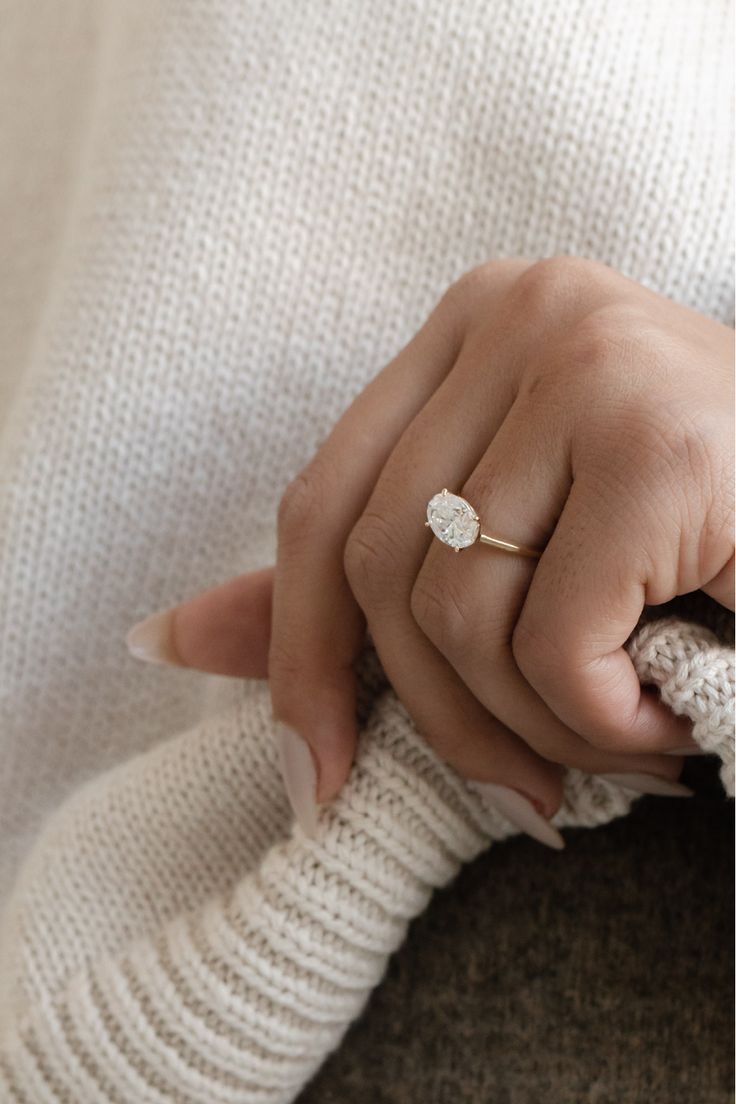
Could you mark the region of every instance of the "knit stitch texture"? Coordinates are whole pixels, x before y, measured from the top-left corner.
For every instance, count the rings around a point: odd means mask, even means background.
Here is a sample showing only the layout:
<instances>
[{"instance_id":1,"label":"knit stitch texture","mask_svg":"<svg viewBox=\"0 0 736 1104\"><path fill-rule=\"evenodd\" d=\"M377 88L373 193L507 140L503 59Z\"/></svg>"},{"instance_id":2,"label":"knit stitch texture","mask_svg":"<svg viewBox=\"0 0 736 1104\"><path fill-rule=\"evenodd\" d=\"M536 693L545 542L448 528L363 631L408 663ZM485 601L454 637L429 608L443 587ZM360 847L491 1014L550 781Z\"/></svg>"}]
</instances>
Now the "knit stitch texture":
<instances>
[{"instance_id":1,"label":"knit stitch texture","mask_svg":"<svg viewBox=\"0 0 736 1104\"><path fill-rule=\"evenodd\" d=\"M322 813L317 840L306 839L298 828L290 831L271 738L268 688L259 682L242 689L234 709L138 758L85 788L57 818L29 862L11 916L17 934L15 1016L0 1055L7 1099L156 1102L252 1101L279 1104L293 1099L360 1011L413 918L425 907L432 889L444 885L488 844L513 833L511 826L434 756L381 678L374 656L363 668L364 713L360 752L349 782L336 802ZM726 651L706 629L669 619L646 626L629 648L641 672L695 721L698 737L711 751L731 746L734 677L728 678ZM631 799L620 788L571 770L556 825L593 827L626 812Z\"/></svg>"},{"instance_id":2,"label":"knit stitch texture","mask_svg":"<svg viewBox=\"0 0 736 1104\"><path fill-rule=\"evenodd\" d=\"M275 761L266 687L139 667L121 643L131 622L223 578L273 561L277 499L352 398L415 330L451 280L491 255L589 255L726 323L732 319L728 3L501 2L264 5L226 0L77 1L76 14L94 26L95 67L53 263L27 289L40 297L25 331L0 300L3 347L26 359L22 389L1 444L0 510L1 680L0 876L7 901L0 920L0 1100L20 1104L205 1104L292 1101L359 1012L413 918L461 866L512 829L430 752L367 652L362 667L361 748L347 788L322 816L316 842L292 828ZM669 706L693 719L695 739L722 758L724 786L733 794L733 652L715 633L680 616L643 622L627 644L641 681L655 684ZM633 794L571 771L557 826L595 826L627 812Z\"/></svg>"}]
</instances>

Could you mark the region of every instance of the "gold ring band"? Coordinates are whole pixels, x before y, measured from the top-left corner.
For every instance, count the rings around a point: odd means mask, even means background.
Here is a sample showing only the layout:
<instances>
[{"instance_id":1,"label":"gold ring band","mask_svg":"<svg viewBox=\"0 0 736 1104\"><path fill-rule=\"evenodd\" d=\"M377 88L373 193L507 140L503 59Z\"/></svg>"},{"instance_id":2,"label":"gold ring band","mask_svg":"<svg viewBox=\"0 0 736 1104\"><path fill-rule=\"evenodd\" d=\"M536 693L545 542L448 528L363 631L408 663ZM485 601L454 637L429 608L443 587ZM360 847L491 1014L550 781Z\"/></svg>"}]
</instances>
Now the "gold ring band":
<instances>
[{"instance_id":1,"label":"gold ring band","mask_svg":"<svg viewBox=\"0 0 736 1104\"><path fill-rule=\"evenodd\" d=\"M469 502L460 496L453 494L445 488L439 493L433 496L427 504L427 520L425 524L441 542L451 547L457 552L476 543L485 544L499 550L537 559L542 555L541 551L498 538L481 532L480 519Z\"/></svg>"},{"instance_id":2,"label":"gold ring band","mask_svg":"<svg viewBox=\"0 0 736 1104\"><path fill-rule=\"evenodd\" d=\"M488 545L503 551L512 552L530 558L539 559L542 553L537 550L510 542L481 533L478 538L478 542L484 544Z\"/></svg>"}]
</instances>

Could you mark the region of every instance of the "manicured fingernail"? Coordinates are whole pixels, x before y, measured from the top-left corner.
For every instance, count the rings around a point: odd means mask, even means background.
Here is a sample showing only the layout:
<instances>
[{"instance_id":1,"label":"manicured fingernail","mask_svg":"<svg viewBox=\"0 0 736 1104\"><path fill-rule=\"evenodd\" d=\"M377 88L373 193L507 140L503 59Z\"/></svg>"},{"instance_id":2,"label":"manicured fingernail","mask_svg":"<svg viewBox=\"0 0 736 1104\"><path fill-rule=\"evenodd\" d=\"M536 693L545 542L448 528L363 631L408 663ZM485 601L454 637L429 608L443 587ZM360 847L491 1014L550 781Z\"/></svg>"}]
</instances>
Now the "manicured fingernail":
<instances>
[{"instance_id":1,"label":"manicured fingernail","mask_svg":"<svg viewBox=\"0 0 736 1104\"><path fill-rule=\"evenodd\" d=\"M685 785L652 775L641 773L630 773L610 773L600 774L598 777L615 784L639 793L666 796L673 796L688 797L693 795L694 791Z\"/></svg>"},{"instance_id":2,"label":"manicured fingernail","mask_svg":"<svg viewBox=\"0 0 736 1104\"><path fill-rule=\"evenodd\" d=\"M126 637L126 643L131 654L136 658L146 662L162 665L184 666L174 647L172 631L173 625L173 608L156 613L135 624L129 631Z\"/></svg>"},{"instance_id":3,"label":"manicured fingernail","mask_svg":"<svg viewBox=\"0 0 736 1104\"><path fill-rule=\"evenodd\" d=\"M467 785L494 807L513 825L538 841L554 849L561 850L565 845L562 835L547 819L536 810L528 798L512 788L490 783L471 781Z\"/></svg>"},{"instance_id":4,"label":"manicured fingernail","mask_svg":"<svg viewBox=\"0 0 736 1104\"><path fill-rule=\"evenodd\" d=\"M307 743L296 731L282 722L274 721L274 737L278 749L281 772L289 800L296 819L305 834L311 838L315 837L317 828L316 773L314 759Z\"/></svg>"},{"instance_id":5,"label":"manicured fingernail","mask_svg":"<svg viewBox=\"0 0 736 1104\"><path fill-rule=\"evenodd\" d=\"M675 756L699 756L712 754L698 745L693 744L686 747L664 751L663 754Z\"/></svg>"}]
</instances>

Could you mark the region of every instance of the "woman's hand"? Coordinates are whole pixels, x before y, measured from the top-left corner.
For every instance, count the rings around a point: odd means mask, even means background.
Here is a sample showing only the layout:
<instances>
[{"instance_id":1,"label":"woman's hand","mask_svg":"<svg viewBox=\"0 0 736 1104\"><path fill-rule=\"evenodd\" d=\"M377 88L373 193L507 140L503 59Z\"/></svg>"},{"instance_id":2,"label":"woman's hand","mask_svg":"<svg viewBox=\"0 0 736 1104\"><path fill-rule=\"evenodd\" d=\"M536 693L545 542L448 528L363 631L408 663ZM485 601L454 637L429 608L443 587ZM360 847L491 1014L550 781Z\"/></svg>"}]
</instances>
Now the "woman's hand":
<instances>
[{"instance_id":1,"label":"woman's hand","mask_svg":"<svg viewBox=\"0 0 736 1104\"><path fill-rule=\"evenodd\" d=\"M354 663L367 625L388 677L416 724L440 755L466 777L508 785L530 795L548 816L556 809L561 794L560 764L596 773L638 772L673 779L681 764L669 755L690 745L689 726L640 685L624 645L643 608L700 588L733 610L733 517L732 332L591 261L560 257L531 264L518 260L495 261L472 271L451 287L417 335L354 401L313 459L287 489L279 507L277 564L197 598L167 616L171 658L188 665L244 676L269 674L275 716L306 740L316 763L318 799L327 801L338 792L350 769L356 740ZM428 498L445 486L472 502L487 533L545 550L537 561L475 545L457 555L432 537L424 522Z\"/></svg>"}]
</instances>

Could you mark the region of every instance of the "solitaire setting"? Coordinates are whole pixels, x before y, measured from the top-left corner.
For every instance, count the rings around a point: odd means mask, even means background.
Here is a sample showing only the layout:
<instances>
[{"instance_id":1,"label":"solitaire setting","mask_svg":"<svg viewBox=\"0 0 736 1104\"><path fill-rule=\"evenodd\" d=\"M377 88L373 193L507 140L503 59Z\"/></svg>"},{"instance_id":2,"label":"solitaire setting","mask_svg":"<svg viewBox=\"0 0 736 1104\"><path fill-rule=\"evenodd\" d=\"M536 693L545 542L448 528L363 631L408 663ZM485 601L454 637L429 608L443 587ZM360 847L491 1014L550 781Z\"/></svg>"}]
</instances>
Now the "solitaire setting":
<instances>
[{"instance_id":1,"label":"solitaire setting","mask_svg":"<svg viewBox=\"0 0 736 1104\"><path fill-rule=\"evenodd\" d=\"M441 542L458 552L478 542L495 548L502 551L511 552L525 557L537 559L542 555L540 551L481 532L481 525L479 517L468 501L444 488L440 493L434 495L427 504L427 519L425 524Z\"/></svg>"},{"instance_id":2,"label":"solitaire setting","mask_svg":"<svg viewBox=\"0 0 736 1104\"><path fill-rule=\"evenodd\" d=\"M469 503L461 497L443 489L441 493L435 494L430 500L427 506L427 525L439 540L458 551L475 543L480 533L480 520Z\"/></svg>"}]
</instances>

